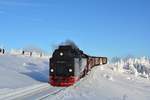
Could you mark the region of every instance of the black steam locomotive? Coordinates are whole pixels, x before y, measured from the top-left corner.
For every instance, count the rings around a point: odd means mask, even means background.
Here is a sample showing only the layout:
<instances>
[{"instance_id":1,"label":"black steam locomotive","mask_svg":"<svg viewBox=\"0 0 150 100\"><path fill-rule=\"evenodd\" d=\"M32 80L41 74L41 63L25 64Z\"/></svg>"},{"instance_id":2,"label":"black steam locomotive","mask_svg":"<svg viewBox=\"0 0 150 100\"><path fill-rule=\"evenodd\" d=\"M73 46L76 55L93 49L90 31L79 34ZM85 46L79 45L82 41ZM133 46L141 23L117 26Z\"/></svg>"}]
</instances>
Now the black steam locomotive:
<instances>
[{"instance_id":1,"label":"black steam locomotive","mask_svg":"<svg viewBox=\"0 0 150 100\"><path fill-rule=\"evenodd\" d=\"M96 57L88 56L88 55L83 53L83 51L79 50L80 49L71 45L62 45L57 49L55 50L52 56L52 58L50 58L50 62L49 77L49 83L53 86L68 86L72 85L81 78L85 76L91 69L93 67L97 65L107 64L107 58L105 57Z\"/></svg>"}]
</instances>

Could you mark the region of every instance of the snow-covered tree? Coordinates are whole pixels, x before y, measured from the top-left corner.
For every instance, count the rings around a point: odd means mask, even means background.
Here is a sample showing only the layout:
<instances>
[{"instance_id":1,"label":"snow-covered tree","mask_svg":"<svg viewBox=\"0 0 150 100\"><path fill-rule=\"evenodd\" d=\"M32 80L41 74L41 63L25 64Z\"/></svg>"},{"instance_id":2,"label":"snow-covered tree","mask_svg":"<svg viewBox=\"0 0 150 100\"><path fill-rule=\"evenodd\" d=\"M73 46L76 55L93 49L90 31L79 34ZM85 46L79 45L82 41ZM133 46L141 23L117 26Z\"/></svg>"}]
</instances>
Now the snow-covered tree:
<instances>
[{"instance_id":1,"label":"snow-covered tree","mask_svg":"<svg viewBox=\"0 0 150 100\"><path fill-rule=\"evenodd\" d=\"M116 57L111 60L111 61L114 65L113 69L114 71L123 72L124 70L128 70L133 74L136 76L140 75L141 76L147 78L149 78L150 76L150 59L147 57L139 57L141 58L129 57L130 56L120 59L122 58L116 58Z\"/></svg>"}]
</instances>

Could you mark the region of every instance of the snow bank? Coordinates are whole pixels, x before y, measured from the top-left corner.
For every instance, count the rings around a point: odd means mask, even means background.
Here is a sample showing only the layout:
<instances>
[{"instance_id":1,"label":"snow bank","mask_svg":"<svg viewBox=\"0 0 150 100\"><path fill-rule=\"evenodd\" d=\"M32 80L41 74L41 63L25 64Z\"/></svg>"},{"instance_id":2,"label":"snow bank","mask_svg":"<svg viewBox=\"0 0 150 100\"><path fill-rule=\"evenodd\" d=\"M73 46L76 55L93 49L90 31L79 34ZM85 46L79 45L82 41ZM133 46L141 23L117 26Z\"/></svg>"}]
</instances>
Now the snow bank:
<instances>
[{"instance_id":1,"label":"snow bank","mask_svg":"<svg viewBox=\"0 0 150 100\"><path fill-rule=\"evenodd\" d=\"M83 99L90 100L143 100L149 100L150 96L150 81L142 77L135 77L137 74L137 76L148 75L150 71L148 69L150 68L149 64L149 59L145 58L132 58L128 59L121 59L107 65L94 67L88 74L87 76L83 78L73 86L69 87L55 95L51 96L45 99L50 100L85 100ZM33 86L39 86L40 84L47 83L48 81L48 72L49 66L48 68L49 63L47 58L25 57L26 56L12 55L4 54L6 55L0 55L0 97L2 97L8 93L13 93L14 90L17 94L20 90L24 92L25 91L29 89L26 87Z\"/></svg>"},{"instance_id":2,"label":"snow bank","mask_svg":"<svg viewBox=\"0 0 150 100\"><path fill-rule=\"evenodd\" d=\"M86 77L82 79L76 84L75 85L68 88L62 92L58 94L57 94L52 98L48 98L47 100L51 99L52 100L91 100L149 100L150 96L149 94L150 90L150 87L149 88L143 87L146 86L150 86L150 83L149 81L143 81L142 79L143 84L140 84L141 80L140 79L136 81L128 80L126 78L131 76L121 74L123 73L114 73L114 71L108 65L104 66L98 66L91 71ZM101 68L102 67L104 68Z\"/></svg>"},{"instance_id":3,"label":"snow bank","mask_svg":"<svg viewBox=\"0 0 150 100\"><path fill-rule=\"evenodd\" d=\"M9 54L0 56L0 85L0 89L5 89L12 88L10 89L21 88L27 86L28 86L41 83L42 82L48 82L48 65L48 59L38 58L28 57L20 56L8 55Z\"/></svg>"}]
</instances>

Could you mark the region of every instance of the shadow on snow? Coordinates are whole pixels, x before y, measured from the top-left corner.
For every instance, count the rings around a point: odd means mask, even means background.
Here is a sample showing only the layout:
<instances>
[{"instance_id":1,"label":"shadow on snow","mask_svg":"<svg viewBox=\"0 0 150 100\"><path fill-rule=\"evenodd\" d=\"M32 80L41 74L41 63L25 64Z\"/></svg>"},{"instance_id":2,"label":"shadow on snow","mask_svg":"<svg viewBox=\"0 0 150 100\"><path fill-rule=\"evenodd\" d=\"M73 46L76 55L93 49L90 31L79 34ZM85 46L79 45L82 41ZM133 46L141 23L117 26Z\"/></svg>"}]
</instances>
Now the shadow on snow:
<instances>
[{"instance_id":1,"label":"shadow on snow","mask_svg":"<svg viewBox=\"0 0 150 100\"><path fill-rule=\"evenodd\" d=\"M31 77L33 79L38 81L47 83L48 81L49 74L48 67L44 67L48 69L40 70L38 67L38 65L32 63L28 63L26 69L27 67L28 72L21 72L21 74Z\"/></svg>"}]
</instances>

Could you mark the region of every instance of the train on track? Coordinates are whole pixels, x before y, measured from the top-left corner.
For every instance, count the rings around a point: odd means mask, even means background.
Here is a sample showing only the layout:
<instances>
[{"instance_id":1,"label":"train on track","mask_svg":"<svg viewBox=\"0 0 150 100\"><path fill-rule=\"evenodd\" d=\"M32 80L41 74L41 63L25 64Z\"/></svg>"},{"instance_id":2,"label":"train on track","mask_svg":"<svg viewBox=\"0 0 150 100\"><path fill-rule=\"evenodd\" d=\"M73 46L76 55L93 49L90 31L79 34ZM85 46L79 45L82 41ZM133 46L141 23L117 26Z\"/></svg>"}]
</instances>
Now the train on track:
<instances>
[{"instance_id":1,"label":"train on track","mask_svg":"<svg viewBox=\"0 0 150 100\"><path fill-rule=\"evenodd\" d=\"M70 45L60 45L53 53L52 57L50 59L49 67L50 65L49 72L49 83L53 86L64 86L64 87L73 85L76 82L80 79L84 77L94 66L107 64L107 57L98 57L90 56L84 53L78 48L74 46Z\"/></svg>"}]
</instances>

